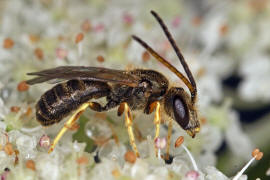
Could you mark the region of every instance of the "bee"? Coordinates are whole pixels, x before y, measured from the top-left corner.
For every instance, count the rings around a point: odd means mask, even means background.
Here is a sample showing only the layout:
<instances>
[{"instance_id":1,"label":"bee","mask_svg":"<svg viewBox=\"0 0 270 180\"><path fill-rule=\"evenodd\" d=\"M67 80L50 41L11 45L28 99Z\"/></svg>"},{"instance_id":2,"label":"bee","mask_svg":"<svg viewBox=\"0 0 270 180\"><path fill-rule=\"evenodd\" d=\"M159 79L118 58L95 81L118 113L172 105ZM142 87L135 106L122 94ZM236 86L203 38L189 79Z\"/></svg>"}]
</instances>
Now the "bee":
<instances>
[{"instance_id":1,"label":"bee","mask_svg":"<svg viewBox=\"0 0 270 180\"><path fill-rule=\"evenodd\" d=\"M153 57L164 65L181 79L190 91L190 95L181 87L169 87L169 82L165 76L155 70L135 69L127 71L98 67L70 66L62 66L37 72L27 74L37 76L25 82L31 85L41 83L52 80L59 79L65 81L56 85L51 89L44 93L36 105L36 119L44 126L52 125L59 122L65 117L69 115L73 112L73 114L67 121L64 126L57 135L50 147L49 152L53 151L54 147L63 135L76 121L79 117L88 107L94 111L101 112L109 110L118 107L117 115L120 116L124 113L125 117L125 124L127 128L131 146L138 157L140 156L136 146L132 125L133 121L131 111L136 110L142 110L146 115L155 111L155 116L154 120L155 126L155 139L159 137L161 118L161 110L165 111L169 118L168 126L167 147L166 153L169 155L169 149L173 120L181 126L193 139L200 129L200 124L197 115L196 105L197 91L195 80L185 60L168 29L159 15L152 10L151 13L159 23L161 27L173 48L183 67L187 77L180 72L166 60L162 57L145 42L134 34L132 38L145 48ZM103 105L96 101L104 96L107 103Z\"/></svg>"}]
</instances>

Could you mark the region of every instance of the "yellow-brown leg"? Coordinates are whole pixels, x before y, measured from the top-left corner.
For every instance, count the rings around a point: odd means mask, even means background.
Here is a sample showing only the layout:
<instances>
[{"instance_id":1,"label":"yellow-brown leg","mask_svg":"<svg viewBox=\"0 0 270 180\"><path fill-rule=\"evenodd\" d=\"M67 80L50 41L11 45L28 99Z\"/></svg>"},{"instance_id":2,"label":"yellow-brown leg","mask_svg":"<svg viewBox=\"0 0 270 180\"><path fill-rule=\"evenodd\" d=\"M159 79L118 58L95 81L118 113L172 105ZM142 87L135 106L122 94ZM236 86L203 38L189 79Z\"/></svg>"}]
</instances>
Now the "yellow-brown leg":
<instances>
[{"instance_id":1,"label":"yellow-brown leg","mask_svg":"<svg viewBox=\"0 0 270 180\"><path fill-rule=\"evenodd\" d=\"M167 161L169 159L170 147L171 140L172 128L172 123L173 123L172 119L169 120L168 129L167 142L166 153L166 157L165 157Z\"/></svg>"},{"instance_id":2,"label":"yellow-brown leg","mask_svg":"<svg viewBox=\"0 0 270 180\"><path fill-rule=\"evenodd\" d=\"M132 147L134 152L135 152L136 156L138 157L140 156L138 151L137 148L135 141L132 125L132 117L131 113L130 108L129 108L127 103L124 103L124 107L125 119L125 124L128 130L129 140L130 138L130 143Z\"/></svg>"},{"instance_id":3,"label":"yellow-brown leg","mask_svg":"<svg viewBox=\"0 0 270 180\"><path fill-rule=\"evenodd\" d=\"M156 106L155 117L154 122L156 126L155 136L155 140L159 137L160 129L161 118L160 111L160 102L156 102Z\"/></svg>"},{"instance_id":4,"label":"yellow-brown leg","mask_svg":"<svg viewBox=\"0 0 270 180\"><path fill-rule=\"evenodd\" d=\"M92 105L92 104L93 103L90 102L86 103L80 106L80 108L76 110L76 111L69 119L65 124L64 126L57 135L54 140L49 149L48 153L51 153L54 149L55 146L66 131L71 128L76 121L85 110L88 107Z\"/></svg>"},{"instance_id":5,"label":"yellow-brown leg","mask_svg":"<svg viewBox=\"0 0 270 180\"><path fill-rule=\"evenodd\" d=\"M153 111L154 107L156 109L155 114L154 123L156 127L155 132L155 136L154 140L155 140L159 137L160 129L161 118L160 111L160 102L157 101L153 103L150 106L150 112ZM156 146L155 145L155 150L157 156L158 150Z\"/></svg>"}]
</instances>

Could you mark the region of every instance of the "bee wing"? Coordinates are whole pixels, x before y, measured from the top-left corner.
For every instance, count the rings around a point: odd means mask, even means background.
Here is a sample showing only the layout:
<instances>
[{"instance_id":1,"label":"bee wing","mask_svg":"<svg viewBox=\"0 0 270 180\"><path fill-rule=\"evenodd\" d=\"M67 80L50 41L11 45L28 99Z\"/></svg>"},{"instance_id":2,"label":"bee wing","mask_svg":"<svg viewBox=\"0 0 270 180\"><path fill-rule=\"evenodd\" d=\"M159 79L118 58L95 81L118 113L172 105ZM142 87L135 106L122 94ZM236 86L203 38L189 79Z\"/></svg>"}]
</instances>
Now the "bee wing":
<instances>
[{"instance_id":1,"label":"bee wing","mask_svg":"<svg viewBox=\"0 0 270 180\"><path fill-rule=\"evenodd\" d=\"M139 83L139 77L136 76L131 74L127 71L117 70L98 67L73 66L62 66L54 68L45 70L37 72L29 73L26 74L29 75L33 75L38 76L34 78L26 81L27 84L31 85L40 83L48 81L52 82L54 80L70 80L72 79L89 80L116 83L120 84L124 84L132 87L136 87Z\"/></svg>"}]
</instances>

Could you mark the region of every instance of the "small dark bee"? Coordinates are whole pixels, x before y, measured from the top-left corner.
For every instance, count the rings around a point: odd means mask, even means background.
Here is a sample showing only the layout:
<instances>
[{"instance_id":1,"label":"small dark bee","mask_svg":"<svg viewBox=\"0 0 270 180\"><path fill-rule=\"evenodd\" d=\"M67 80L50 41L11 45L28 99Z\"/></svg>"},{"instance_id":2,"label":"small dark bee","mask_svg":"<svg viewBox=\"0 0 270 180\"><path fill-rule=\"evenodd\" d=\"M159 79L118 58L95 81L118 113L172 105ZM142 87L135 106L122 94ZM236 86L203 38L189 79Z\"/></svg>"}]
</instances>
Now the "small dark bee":
<instances>
[{"instance_id":1,"label":"small dark bee","mask_svg":"<svg viewBox=\"0 0 270 180\"><path fill-rule=\"evenodd\" d=\"M135 142L132 126L132 119L131 110L142 110L146 114L151 114L155 109L155 117L156 131L155 138L159 137L160 121L160 112L162 108L170 118L168 133L167 155L169 152L169 147L172 128L172 119L176 121L190 136L194 137L200 131L200 125L197 116L197 112L195 106L197 94L196 85L193 76L188 67L183 56L180 51L170 33L160 17L153 11L151 11L152 14L160 24L164 32L175 51L187 75L187 78L167 61L163 58L141 39L133 35L132 38L140 44L153 56L173 72L183 81L190 91L190 96L182 87L169 87L168 79L160 73L154 70L150 70L136 69L128 71L116 70L97 67L69 66L63 66L32 73L28 73L28 75L35 75L36 77L26 82L31 85L57 79L66 80L66 82L60 83L49 90L42 95L36 106L36 119L44 126L51 125L60 121L74 111L75 111L71 118L67 121L62 129L58 134L51 146L50 153L63 134L79 117L84 110L89 107L93 110L98 112L107 111L118 106L118 115L125 113L125 123L127 127L131 145L137 156L139 155ZM106 97L107 104L103 105L93 100Z\"/></svg>"}]
</instances>

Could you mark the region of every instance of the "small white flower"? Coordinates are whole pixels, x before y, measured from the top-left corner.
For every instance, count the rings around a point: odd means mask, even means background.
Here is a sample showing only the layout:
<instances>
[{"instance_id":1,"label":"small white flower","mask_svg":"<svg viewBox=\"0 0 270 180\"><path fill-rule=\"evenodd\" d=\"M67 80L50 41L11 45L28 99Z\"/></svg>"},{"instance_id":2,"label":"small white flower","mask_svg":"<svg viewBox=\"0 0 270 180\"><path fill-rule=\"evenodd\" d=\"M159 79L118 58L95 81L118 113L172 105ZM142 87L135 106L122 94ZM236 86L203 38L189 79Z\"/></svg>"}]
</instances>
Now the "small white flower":
<instances>
[{"instance_id":1,"label":"small white flower","mask_svg":"<svg viewBox=\"0 0 270 180\"><path fill-rule=\"evenodd\" d=\"M49 178L52 179L57 179L61 177L60 172L61 167L60 164L59 160L57 155L51 156L53 155L49 155L46 153L40 153L36 158L36 169L40 178L45 180Z\"/></svg>"},{"instance_id":2,"label":"small white flower","mask_svg":"<svg viewBox=\"0 0 270 180\"><path fill-rule=\"evenodd\" d=\"M32 137L22 134L16 139L16 145L20 153L21 157L23 157L27 159L33 159L36 155L37 152L36 151L37 140L36 137Z\"/></svg>"},{"instance_id":3,"label":"small white flower","mask_svg":"<svg viewBox=\"0 0 270 180\"><path fill-rule=\"evenodd\" d=\"M269 93L267 93L270 89L270 84L269 86L270 78L269 79L270 66L269 57L265 55L257 54L250 54L249 52L249 54L245 56L243 60L239 70L241 74L245 77L243 81L240 85L238 93L244 99L248 101L254 101L258 100L266 102L270 101L270 97Z\"/></svg>"},{"instance_id":4,"label":"small white flower","mask_svg":"<svg viewBox=\"0 0 270 180\"><path fill-rule=\"evenodd\" d=\"M252 143L248 137L243 131L241 128L241 126L237 116L235 112L232 112L231 115L230 119L230 123L225 132L226 142L228 143L229 147L235 155L242 158L246 160L249 158L250 154L250 153L254 147Z\"/></svg>"},{"instance_id":5,"label":"small white flower","mask_svg":"<svg viewBox=\"0 0 270 180\"><path fill-rule=\"evenodd\" d=\"M229 178L225 176L222 172L218 171L215 167L211 166L209 166L205 168L205 170L207 174L205 178L207 179L205 180L218 180L216 179L221 180L229 180Z\"/></svg>"},{"instance_id":6,"label":"small white flower","mask_svg":"<svg viewBox=\"0 0 270 180\"><path fill-rule=\"evenodd\" d=\"M8 110L3 101L1 97L0 98L0 120L5 118L6 114L7 114ZM0 129L5 129L5 125L0 122ZM0 90L1 92L1 87Z\"/></svg>"}]
</instances>

